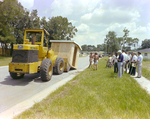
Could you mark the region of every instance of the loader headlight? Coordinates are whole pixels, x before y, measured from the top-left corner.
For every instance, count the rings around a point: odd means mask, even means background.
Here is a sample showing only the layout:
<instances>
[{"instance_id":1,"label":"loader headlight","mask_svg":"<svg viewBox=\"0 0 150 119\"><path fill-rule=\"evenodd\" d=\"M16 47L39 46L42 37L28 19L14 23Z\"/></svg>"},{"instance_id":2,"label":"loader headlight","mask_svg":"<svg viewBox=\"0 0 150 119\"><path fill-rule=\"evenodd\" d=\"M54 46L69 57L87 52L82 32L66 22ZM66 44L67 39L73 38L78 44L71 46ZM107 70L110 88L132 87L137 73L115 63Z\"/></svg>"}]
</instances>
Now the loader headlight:
<instances>
[{"instance_id":1,"label":"loader headlight","mask_svg":"<svg viewBox=\"0 0 150 119\"><path fill-rule=\"evenodd\" d=\"M23 45L18 45L18 49L23 49Z\"/></svg>"}]
</instances>

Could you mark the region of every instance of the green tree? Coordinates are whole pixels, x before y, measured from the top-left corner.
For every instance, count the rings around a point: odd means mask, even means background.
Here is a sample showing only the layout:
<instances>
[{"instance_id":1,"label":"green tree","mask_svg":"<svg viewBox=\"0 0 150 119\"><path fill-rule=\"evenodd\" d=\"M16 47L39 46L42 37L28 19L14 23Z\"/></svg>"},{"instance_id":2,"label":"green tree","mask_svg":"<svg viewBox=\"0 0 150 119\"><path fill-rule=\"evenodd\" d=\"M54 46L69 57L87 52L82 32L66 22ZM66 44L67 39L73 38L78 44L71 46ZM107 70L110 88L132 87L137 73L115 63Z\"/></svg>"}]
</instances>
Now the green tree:
<instances>
[{"instance_id":1,"label":"green tree","mask_svg":"<svg viewBox=\"0 0 150 119\"><path fill-rule=\"evenodd\" d=\"M125 28L124 27L123 33L124 31L124 36L123 37L119 37L117 38L118 44L120 48L120 49L129 50L130 50L132 45L134 44L138 44L139 40L138 38L134 38L128 37L129 35L129 30Z\"/></svg>"},{"instance_id":2,"label":"green tree","mask_svg":"<svg viewBox=\"0 0 150 119\"><path fill-rule=\"evenodd\" d=\"M144 39L146 40L142 41L142 46L141 44L142 48L142 49L149 48L150 48L150 39Z\"/></svg>"},{"instance_id":3,"label":"green tree","mask_svg":"<svg viewBox=\"0 0 150 119\"><path fill-rule=\"evenodd\" d=\"M40 27L40 19L37 14L37 10L32 10L31 14L27 9L22 8L22 11L19 16L18 21L17 23L16 21L16 24L14 28L15 28L14 35L16 39L16 43L18 44L22 44L23 42L24 33L24 29L39 29Z\"/></svg>"},{"instance_id":4,"label":"green tree","mask_svg":"<svg viewBox=\"0 0 150 119\"><path fill-rule=\"evenodd\" d=\"M88 51L88 46L87 45L83 45L81 46L82 50L83 51Z\"/></svg>"},{"instance_id":5,"label":"green tree","mask_svg":"<svg viewBox=\"0 0 150 119\"><path fill-rule=\"evenodd\" d=\"M96 51L96 47L93 45L88 45L88 51Z\"/></svg>"},{"instance_id":6,"label":"green tree","mask_svg":"<svg viewBox=\"0 0 150 119\"><path fill-rule=\"evenodd\" d=\"M16 42L15 41L15 38L14 33L15 29L14 27L16 24L17 19L20 17L20 15L19 17L21 11L20 8L21 7L23 7L20 4L19 5L17 0L4 0L4 1L0 3L0 41L2 46L3 52L4 54L4 48L5 50L5 57L6 55L7 49L9 44L12 43Z\"/></svg>"},{"instance_id":7,"label":"green tree","mask_svg":"<svg viewBox=\"0 0 150 119\"><path fill-rule=\"evenodd\" d=\"M13 27L15 28L14 31L14 35L16 39L16 43L18 44L22 44L23 43L24 29L29 28L31 28L31 25L29 25L29 11L25 10L22 8L22 14L20 14L20 18L18 18L18 22L15 23L17 24Z\"/></svg>"},{"instance_id":8,"label":"green tree","mask_svg":"<svg viewBox=\"0 0 150 119\"><path fill-rule=\"evenodd\" d=\"M59 16L57 17L53 17L47 21L45 16L41 20L40 19L38 16L38 11L36 10L32 10L31 13L21 5L22 4L17 1L19 0L4 0L2 3L0 0L0 43L3 49L3 54L5 48L5 52L10 45L10 43L13 48L13 43L15 43L19 44L23 43L24 29L37 29L42 28L46 29L49 33L50 34L49 39L64 40L70 40L74 37L76 32L77 32L77 28L74 27L71 22L69 22L67 18ZM6 51L5 54L6 56Z\"/></svg>"},{"instance_id":9,"label":"green tree","mask_svg":"<svg viewBox=\"0 0 150 119\"><path fill-rule=\"evenodd\" d=\"M98 50L96 51L104 51L104 49L105 45L103 44L98 44L96 49Z\"/></svg>"},{"instance_id":10,"label":"green tree","mask_svg":"<svg viewBox=\"0 0 150 119\"><path fill-rule=\"evenodd\" d=\"M119 49L121 49L123 44L123 37L117 37L116 39L119 46Z\"/></svg>"},{"instance_id":11,"label":"green tree","mask_svg":"<svg viewBox=\"0 0 150 119\"><path fill-rule=\"evenodd\" d=\"M60 16L55 17L49 18L49 20L46 24L46 18L44 17L42 18L40 23L42 27L43 28L44 28L48 31L50 35L49 34L49 39L54 40L72 40L70 39L74 37L76 32L77 32L77 28L74 26L73 26L71 22L69 22L67 18Z\"/></svg>"},{"instance_id":12,"label":"green tree","mask_svg":"<svg viewBox=\"0 0 150 119\"><path fill-rule=\"evenodd\" d=\"M127 37L126 44L127 42L128 47L131 47L133 45L133 41L132 37Z\"/></svg>"},{"instance_id":13,"label":"green tree","mask_svg":"<svg viewBox=\"0 0 150 119\"><path fill-rule=\"evenodd\" d=\"M48 30L49 30L49 25L47 21L46 22L46 17L42 17L40 21L40 24L41 28Z\"/></svg>"},{"instance_id":14,"label":"green tree","mask_svg":"<svg viewBox=\"0 0 150 119\"><path fill-rule=\"evenodd\" d=\"M33 9L30 15L30 21L29 21L31 25L31 28L34 29L40 29L40 18L38 16L38 11L35 9L34 11Z\"/></svg>"},{"instance_id":15,"label":"green tree","mask_svg":"<svg viewBox=\"0 0 150 119\"><path fill-rule=\"evenodd\" d=\"M117 37L116 32L112 31L109 31L108 34L107 33L105 40L104 38L104 42L106 45L107 49L107 53L109 53L116 52L118 49L118 43L116 37L116 35Z\"/></svg>"},{"instance_id":16,"label":"green tree","mask_svg":"<svg viewBox=\"0 0 150 119\"><path fill-rule=\"evenodd\" d=\"M124 48L127 41L127 37L129 36L129 32L130 32L127 28L126 30L126 26L123 31L124 33L122 44L123 48ZM121 46L121 48L122 48L122 47Z\"/></svg>"}]
</instances>

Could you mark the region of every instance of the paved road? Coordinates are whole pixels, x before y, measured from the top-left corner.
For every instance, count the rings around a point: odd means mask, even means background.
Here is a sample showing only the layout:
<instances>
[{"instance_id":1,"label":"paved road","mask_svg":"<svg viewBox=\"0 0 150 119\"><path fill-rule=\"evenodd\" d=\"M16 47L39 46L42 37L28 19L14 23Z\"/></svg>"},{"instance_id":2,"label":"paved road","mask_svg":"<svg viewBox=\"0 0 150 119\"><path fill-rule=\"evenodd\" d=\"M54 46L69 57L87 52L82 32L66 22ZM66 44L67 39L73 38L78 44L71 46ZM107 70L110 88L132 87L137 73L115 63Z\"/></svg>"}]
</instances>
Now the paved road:
<instances>
[{"instance_id":1,"label":"paved road","mask_svg":"<svg viewBox=\"0 0 150 119\"><path fill-rule=\"evenodd\" d=\"M12 80L12 79L9 75L8 69L8 65L7 67L0 67L0 113L23 101L29 98L43 90L53 85L67 77L71 74L75 73L76 71L76 70L72 70L67 73L64 73L60 75L53 75L51 80L48 82L42 82L39 74L26 74L24 78L19 80ZM79 59L78 68L77 70L81 70L82 68L87 67L88 63L88 57L82 57L80 58Z\"/></svg>"}]
</instances>

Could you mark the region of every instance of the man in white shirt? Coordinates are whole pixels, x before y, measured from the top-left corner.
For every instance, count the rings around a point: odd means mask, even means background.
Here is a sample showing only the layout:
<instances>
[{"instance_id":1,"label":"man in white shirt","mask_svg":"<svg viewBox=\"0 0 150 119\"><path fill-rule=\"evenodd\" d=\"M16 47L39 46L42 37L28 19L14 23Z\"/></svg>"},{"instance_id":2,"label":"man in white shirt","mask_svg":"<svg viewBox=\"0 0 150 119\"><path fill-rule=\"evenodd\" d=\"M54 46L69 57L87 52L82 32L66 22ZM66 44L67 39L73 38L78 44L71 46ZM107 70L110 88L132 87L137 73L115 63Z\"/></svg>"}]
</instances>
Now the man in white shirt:
<instances>
[{"instance_id":1,"label":"man in white shirt","mask_svg":"<svg viewBox=\"0 0 150 119\"><path fill-rule=\"evenodd\" d=\"M122 75L124 73L124 69L125 69L126 62L128 59L127 55L124 50L122 50L122 54L124 58L123 59L122 71Z\"/></svg>"},{"instance_id":2,"label":"man in white shirt","mask_svg":"<svg viewBox=\"0 0 150 119\"><path fill-rule=\"evenodd\" d=\"M137 70L138 74L136 78L141 78L141 68L143 59L143 55L142 57L141 52L138 52L138 58L136 63L137 65Z\"/></svg>"},{"instance_id":3,"label":"man in white shirt","mask_svg":"<svg viewBox=\"0 0 150 119\"><path fill-rule=\"evenodd\" d=\"M132 53L132 57L133 55L131 62L132 69L131 70L130 74L134 76L135 76L136 70L136 66L137 58L136 53Z\"/></svg>"},{"instance_id":4,"label":"man in white shirt","mask_svg":"<svg viewBox=\"0 0 150 119\"><path fill-rule=\"evenodd\" d=\"M131 53L129 51L127 55L128 57L128 59L129 61L132 57Z\"/></svg>"}]
</instances>

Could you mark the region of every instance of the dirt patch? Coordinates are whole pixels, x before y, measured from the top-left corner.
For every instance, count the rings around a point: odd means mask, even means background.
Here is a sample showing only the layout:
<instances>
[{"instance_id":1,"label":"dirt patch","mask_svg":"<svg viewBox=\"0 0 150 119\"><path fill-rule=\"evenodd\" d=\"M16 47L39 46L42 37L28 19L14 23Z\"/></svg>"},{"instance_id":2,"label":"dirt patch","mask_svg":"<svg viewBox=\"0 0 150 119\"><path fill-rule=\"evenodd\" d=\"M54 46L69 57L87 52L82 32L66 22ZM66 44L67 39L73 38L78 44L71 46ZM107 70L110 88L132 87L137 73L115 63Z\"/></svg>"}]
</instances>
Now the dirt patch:
<instances>
[{"instance_id":1,"label":"dirt patch","mask_svg":"<svg viewBox=\"0 0 150 119\"><path fill-rule=\"evenodd\" d=\"M74 75L79 74L83 71L77 71L70 74L76 74Z\"/></svg>"},{"instance_id":2,"label":"dirt patch","mask_svg":"<svg viewBox=\"0 0 150 119\"><path fill-rule=\"evenodd\" d=\"M70 81L70 85L73 85L71 86L65 87L64 86L64 90L63 90L59 93L48 99L46 99L44 100L48 103L52 103L52 101L58 98L62 98L67 95L68 95L68 94L72 89L72 86L73 86L77 84L80 80L81 79L75 79L77 80Z\"/></svg>"},{"instance_id":3,"label":"dirt patch","mask_svg":"<svg viewBox=\"0 0 150 119\"><path fill-rule=\"evenodd\" d=\"M81 79L75 79L77 80L73 80L71 83L72 86L76 85L80 80Z\"/></svg>"}]
</instances>

